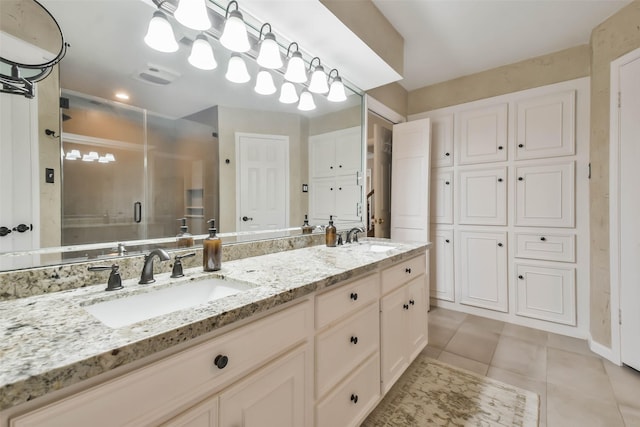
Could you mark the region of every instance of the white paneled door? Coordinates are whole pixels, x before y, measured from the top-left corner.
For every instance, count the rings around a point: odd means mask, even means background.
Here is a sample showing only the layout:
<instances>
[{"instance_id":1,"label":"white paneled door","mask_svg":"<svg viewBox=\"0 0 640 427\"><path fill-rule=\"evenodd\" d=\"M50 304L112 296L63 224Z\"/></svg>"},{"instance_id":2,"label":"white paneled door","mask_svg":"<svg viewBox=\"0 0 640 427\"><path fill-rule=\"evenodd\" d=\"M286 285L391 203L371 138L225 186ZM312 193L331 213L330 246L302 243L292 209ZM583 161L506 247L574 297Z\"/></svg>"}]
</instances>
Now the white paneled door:
<instances>
[{"instance_id":1,"label":"white paneled door","mask_svg":"<svg viewBox=\"0 0 640 427\"><path fill-rule=\"evenodd\" d=\"M430 127L430 119L421 119L404 123L393 125L392 185L391 200L392 211L391 216L391 238L395 240L425 242L429 241L429 221Z\"/></svg>"}]
</instances>

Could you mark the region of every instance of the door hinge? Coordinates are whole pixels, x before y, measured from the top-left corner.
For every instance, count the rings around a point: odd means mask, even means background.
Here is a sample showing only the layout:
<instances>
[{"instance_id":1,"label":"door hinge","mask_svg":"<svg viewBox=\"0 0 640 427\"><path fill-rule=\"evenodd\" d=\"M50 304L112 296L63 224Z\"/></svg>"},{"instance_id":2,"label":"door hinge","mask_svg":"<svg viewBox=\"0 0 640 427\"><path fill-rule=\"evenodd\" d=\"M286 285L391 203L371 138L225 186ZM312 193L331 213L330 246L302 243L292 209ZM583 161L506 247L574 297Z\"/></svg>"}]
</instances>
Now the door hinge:
<instances>
[{"instance_id":1,"label":"door hinge","mask_svg":"<svg viewBox=\"0 0 640 427\"><path fill-rule=\"evenodd\" d=\"M618 311L619 317L618 315L619 319L618 319L619 321L619 325L622 325L622 311L620 308Z\"/></svg>"},{"instance_id":2,"label":"door hinge","mask_svg":"<svg viewBox=\"0 0 640 427\"><path fill-rule=\"evenodd\" d=\"M621 92L618 92L618 108L621 108Z\"/></svg>"}]
</instances>

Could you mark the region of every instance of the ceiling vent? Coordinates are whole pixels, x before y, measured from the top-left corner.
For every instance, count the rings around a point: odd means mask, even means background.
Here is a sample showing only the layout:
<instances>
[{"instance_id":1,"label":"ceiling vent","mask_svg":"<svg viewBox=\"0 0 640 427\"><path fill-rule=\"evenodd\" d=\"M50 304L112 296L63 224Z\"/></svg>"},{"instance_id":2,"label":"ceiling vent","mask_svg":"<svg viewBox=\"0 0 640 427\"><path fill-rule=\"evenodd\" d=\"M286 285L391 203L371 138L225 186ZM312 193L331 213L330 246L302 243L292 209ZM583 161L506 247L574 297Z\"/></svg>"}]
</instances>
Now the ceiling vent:
<instances>
[{"instance_id":1,"label":"ceiling vent","mask_svg":"<svg viewBox=\"0 0 640 427\"><path fill-rule=\"evenodd\" d=\"M137 79L153 85L164 86L172 83L181 76L178 72L153 64L147 64L146 68L138 71L133 77Z\"/></svg>"}]
</instances>

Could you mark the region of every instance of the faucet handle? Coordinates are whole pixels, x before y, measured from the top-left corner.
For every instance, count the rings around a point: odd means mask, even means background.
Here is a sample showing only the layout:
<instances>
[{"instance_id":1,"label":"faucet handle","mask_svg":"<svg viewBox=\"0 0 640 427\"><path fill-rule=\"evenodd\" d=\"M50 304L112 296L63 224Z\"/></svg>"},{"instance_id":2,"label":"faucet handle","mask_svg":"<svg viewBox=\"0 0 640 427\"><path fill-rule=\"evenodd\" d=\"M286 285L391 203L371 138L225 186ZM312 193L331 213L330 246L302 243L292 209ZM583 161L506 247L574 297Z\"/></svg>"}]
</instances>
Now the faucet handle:
<instances>
[{"instance_id":1,"label":"faucet handle","mask_svg":"<svg viewBox=\"0 0 640 427\"><path fill-rule=\"evenodd\" d=\"M112 266L94 266L88 267L88 271L98 271L111 270L110 275L108 281L107 287L104 291L111 291L116 290L123 289L121 278L119 271L119 265L115 264L110 265Z\"/></svg>"},{"instance_id":2,"label":"faucet handle","mask_svg":"<svg viewBox=\"0 0 640 427\"><path fill-rule=\"evenodd\" d=\"M192 257L196 255L194 251L193 253L189 253L184 255L176 255L175 258L175 262L172 269L172 273L170 277L173 278L177 278L182 277L184 276L183 269L182 261L180 261L184 258Z\"/></svg>"}]
</instances>

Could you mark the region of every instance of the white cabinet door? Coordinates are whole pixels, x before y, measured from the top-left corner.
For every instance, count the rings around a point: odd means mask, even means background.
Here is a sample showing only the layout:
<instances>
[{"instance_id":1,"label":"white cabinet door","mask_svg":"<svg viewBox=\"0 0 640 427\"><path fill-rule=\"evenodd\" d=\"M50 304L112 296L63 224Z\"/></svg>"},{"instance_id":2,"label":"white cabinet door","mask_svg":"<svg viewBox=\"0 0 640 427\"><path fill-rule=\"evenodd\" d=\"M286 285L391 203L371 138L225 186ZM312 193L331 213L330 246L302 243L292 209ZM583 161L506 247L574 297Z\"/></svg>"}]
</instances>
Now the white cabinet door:
<instances>
[{"instance_id":1,"label":"white cabinet door","mask_svg":"<svg viewBox=\"0 0 640 427\"><path fill-rule=\"evenodd\" d=\"M250 376L220 394L220 401L219 412L221 426L263 427L300 427L307 426L309 406L307 387L306 368L310 354L307 346L302 346Z\"/></svg>"},{"instance_id":2,"label":"white cabinet door","mask_svg":"<svg viewBox=\"0 0 640 427\"><path fill-rule=\"evenodd\" d=\"M350 175L354 176L360 172L362 167L362 145L361 126L351 128L342 130L335 132L335 163L336 167L335 172L336 175Z\"/></svg>"},{"instance_id":3,"label":"white cabinet door","mask_svg":"<svg viewBox=\"0 0 640 427\"><path fill-rule=\"evenodd\" d=\"M348 176L336 178L334 186L335 206L334 215L336 215L338 222L347 221L359 221L361 218L360 205L359 201L361 196L361 187L357 181L356 174Z\"/></svg>"},{"instance_id":4,"label":"white cabinet door","mask_svg":"<svg viewBox=\"0 0 640 427\"><path fill-rule=\"evenodd\" d=\"M391 195L392 201L391 238L395 240L427 242L429 238L429 217L430 123L428 118L404 123L393 125L392 189Z\"/></svg>"},{"instance_id":5,"label":"white cabinet door","mask_svg":"<svg viewBox=\"0 0 640 427\"><path fill-rule=\"evenodd\" d=\"M516 182L516 204L515 225L522 226L560 227L572 228L575 224L575 215L574 211L575 201L575 180L574 161L568 162L519 167L515 168Z\"/></svg>"},{"instance_id":6,"label":"white cabinet door","mask_svg":"<svg viewBox=\"0 0 640 427\"><path fill-rule=\"evenodd\" d=\"M435 229L432 233L432 247L429 251L432 253L430 271L430 296L439 299L453 302L455 300L454 293L454 255L453 230L447 230Z\"/></svg>"},{"instance_id":7,"label":"white cabinet door","mask_svg":"<svg viewBox=\"0 0 640 427\"><path fill-rule=\"evenodd\" d=\"M458 142L459 156L458 164L470 164L503 161L507 161L507 114L508 108L507 103L477 108L456 114L456 138Z\"/></svg>"},{"instance_id":8,"label":"white cabinet door","mask_svg":"<svg viewBox=\"0 0 640 427\"><path fill-rule=\"evenodd\" d=\"M481 232L461 231L459 240L460 256L459 272L456 276L456 284L461 290L461 303L473 306L507 312L508 308L507 279L507 259L506 232Z\"/></svg>"},{"instance_id":9,"label":"white cabinet door","mask_svg":"<svg viewBox=\"0 0 640 427\"><path fill-rule=\"evenodd\" d=\"M453 113L441 116L430 118L431 122L432 157L432 167L440 167L453 166L454 153L453 128Z\"/></svg>"},{"instance_id":10,"label":"white cabinet door","mask_svg":"<svg viewBox=\"0 0 640 427\"><path fill-rule=\"evenodd\" d=\"M413 361L427 344L428 340L428 336L427 319L429 307L429 302L427 295L428 284L424 283L428 280L428 274L414 279L406 285L406 299L408 306L406 323L407 321L408 343L408 348L409 362Z\"/></svg>"},{"instance_id":11,"label":"white cabinet door","mask_svg":"<svg viewBox=\"0 0 640 427\"><path fill-rule=\"evenodd\" d=\"M506 181L507 173L506 167L477 170L463 170L459 172L460 204L459 224L492 225L506 225L507 208L506 210L507 185Z\"/></svg>"},{"instance_id":12,"label":"white cabinet door","mask_svg":"<svg viewBox=\"0 0 640 427\"><path fill-rule=\"evenodd\" d=\"M575 326L576 319L575 269L571 267L558 267L550 268L516 263L517 303L517 315Z\"/></svg>"},{"instance_id":13,"label":"white cabinet door","mask_svg":"<svg viewBox=\"0 0 640 427\"><path fill-rule=\"evenodd\" d=\"M162 425L162 427L218 427L218 395L208 399L193 407Z\"/></svg>"},{"instance_id":14,"label":"white cabinet door","mask_svg":"<svg viewBox=\"0 0 640 427\"><path fill-rule=\"evenodd\" d=\"M431 200L431 223L448 224L453 224L453 171L434 170Z\"/></svg>"},{"instance_id":15,"label":"white cabinet door","mask_svg":"<svg viewBox=\"0 0 640 427\"><path fill-rule=\"evenodd\" d=\"M317 221L324 223L328 220L330 215L337 215L336 210L335 193L334 189L336 184L334 178L318 178L312 180L310 188L310 219L312 222Z\"/></svg>"},{"instance_id":16,"label":"white cabinet door","mask_svg":"<svg viewBox=\"0 0 640 427\"><path fill-rule=\"evenodd\" d=\"M515 156L516 160L575 155L575 90L559 93L546 95L517 102L515 107L516 113L516 151Z\"/></svg>"},{"instance_id":17,"label":"white cabinet door","mask_svg":"<svg viewBox=\"0 0 640 427\"><path fill-rule=\"evenodd\" d=\"M380 309L381 345L381 370L382 392L386 393L409 365L409 358L407 352L406 311L404 307L407 304L405 287L403 286L381 299Z\"/></svg>"}]
</instances>

